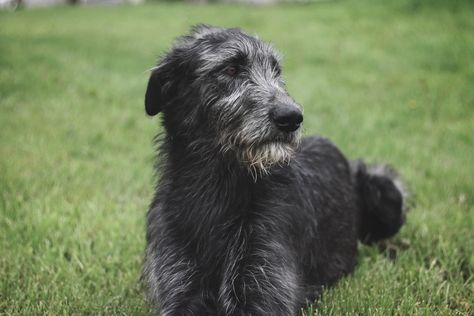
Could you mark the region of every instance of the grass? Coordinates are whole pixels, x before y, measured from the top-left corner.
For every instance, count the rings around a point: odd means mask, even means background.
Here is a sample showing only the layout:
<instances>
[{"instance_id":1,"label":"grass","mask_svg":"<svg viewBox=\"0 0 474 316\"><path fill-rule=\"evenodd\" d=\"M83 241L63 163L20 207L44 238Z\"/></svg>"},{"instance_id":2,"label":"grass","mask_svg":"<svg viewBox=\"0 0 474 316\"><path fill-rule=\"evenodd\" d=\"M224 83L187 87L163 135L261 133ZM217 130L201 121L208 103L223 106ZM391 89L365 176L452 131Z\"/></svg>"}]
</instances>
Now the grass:
<instances>
[{"instance_id":1,"label":"grass","mask_svg":"<svg viewBox=\"0 0 474 316\"><path fill-rule=\"evenodd\" d=\"M363 0L329 2L310 5L282 5L273 7L156 5L129 7L69 7L0 13L0 315L141 315L149 312L143 300L139 279L144 246L144 218L152 193L153 135L158 131L157 122L144 115L143 98L148 70L174 38L198 22L241 27L273 43L284 55L284 75L291 93L305 108L305 132L322 134L331 138L351 157L365 157L370 161L388 161L402 173L416 195L416 205L408 215L407 225L387 246L387 251L361 246L357 271L325 292L319 304L308 309L307 313L317 315L473 315L474 218L474 8L471 1L394 0L381 2Z\"/></svg>"}]
</instances>

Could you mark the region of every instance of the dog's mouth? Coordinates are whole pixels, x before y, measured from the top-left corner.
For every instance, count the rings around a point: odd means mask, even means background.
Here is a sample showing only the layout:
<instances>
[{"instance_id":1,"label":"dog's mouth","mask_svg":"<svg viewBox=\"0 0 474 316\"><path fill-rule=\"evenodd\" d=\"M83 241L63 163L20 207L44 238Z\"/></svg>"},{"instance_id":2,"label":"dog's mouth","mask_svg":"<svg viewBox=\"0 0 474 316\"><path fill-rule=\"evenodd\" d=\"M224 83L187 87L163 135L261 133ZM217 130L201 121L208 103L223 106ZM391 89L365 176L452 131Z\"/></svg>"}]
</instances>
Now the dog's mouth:
<instances>
[{"instance_id":1,"label":"dog's mouth","mask_svg":"<svg viewBox=\"0 0 474 316\"><path fill-rule=\"evenodd\" d=\"M301 138L302 134L302 130L298 129L293 132L285 133L279 133L267 136L263 138L256 142L258 146L259 145L278 144L283 144L297 147L299 145Z\"/></svg>"},{"instance_id":2,"label":"dog's mouth","mask_svg":"<svg viewBox=\"0 0 474 316\"><path fill-rule=\"evenodd\" d=\"M299 140L295 138L291 138L285 137L286 138L280 137L282 138L279 137L272 139L266 139L260 142L258 142L256 146L278 145L284 145L297 147L299 143Z\"/></svg>"},{"instance_id":3,"label":"dog's mouth","mask_svg":"<svg viewBox=\"0 0 474 316\"><path fill-rule=\"evenodd\" d=\"M246 165L249 171L255 179L260 175L269 173L272 166L279 165L289 164L297 149L299 144L300 137L298 134L290 137L286 136L278 136L260 141L248 146L241 148L240 153L240 159L243 164Z\"/></svg>"},{"instance_id":4,"label":"dog's mouth","mask_svg":"<svg viewBox=\"0 0 474 316\"><path fill-rule=\"evenodd\" d=\"M237 155L237 159L248 169L250 174L256 179L261 175L269 173L272 166L277 165L284 165L290 163L296 152L299 146L302 134L301 128L293 132L279 133L272 132L265 134L264 128L259 136L257 132L253 132L253 137L241 137L246 135L235 133L240 137L231 138L225 137L228 135L223 135L221 141L223 152L233 152ZM259 137L254 137L258 135Z\"/></svg>"}]
</instances>

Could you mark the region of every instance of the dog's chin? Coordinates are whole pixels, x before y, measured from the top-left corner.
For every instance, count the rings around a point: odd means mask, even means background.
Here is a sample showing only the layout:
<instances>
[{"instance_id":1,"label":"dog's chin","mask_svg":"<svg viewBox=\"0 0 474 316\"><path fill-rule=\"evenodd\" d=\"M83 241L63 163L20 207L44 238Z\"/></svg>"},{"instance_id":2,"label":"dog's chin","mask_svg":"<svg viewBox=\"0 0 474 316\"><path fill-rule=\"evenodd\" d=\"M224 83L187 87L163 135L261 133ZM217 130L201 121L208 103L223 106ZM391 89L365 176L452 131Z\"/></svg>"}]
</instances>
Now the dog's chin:
<instances>
[{"instance_id":1,"label":"dog's chin","mask_svg":"<svg viewBox=\"0 0 474 316\"><path fill-rule=\"evenodd\" d=\"M288 164L294 155L298 145L298 142L267 141L245 148L241 150L241 162L246 165L250 173L255 179L260 176L268 174L272 166L277 165Z\"/></svg>"}]
</instances>

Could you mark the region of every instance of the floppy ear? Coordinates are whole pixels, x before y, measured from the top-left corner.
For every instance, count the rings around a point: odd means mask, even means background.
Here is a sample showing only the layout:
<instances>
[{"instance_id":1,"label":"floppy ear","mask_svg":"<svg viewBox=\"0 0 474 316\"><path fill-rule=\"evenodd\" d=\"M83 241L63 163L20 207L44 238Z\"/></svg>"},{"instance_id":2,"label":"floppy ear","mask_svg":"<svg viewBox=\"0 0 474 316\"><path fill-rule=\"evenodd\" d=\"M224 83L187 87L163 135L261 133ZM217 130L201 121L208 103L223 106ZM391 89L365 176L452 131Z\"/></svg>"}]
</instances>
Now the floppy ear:
<instances>
[{"instance_id":1,"label":"floppy ear","mask_svg":"<svg viewBox=\"0 0 474 316\"><path fill-rule=\"evenodd\" d=\"M165 105L169 100L170 96L174 94L176 81L174 79L176 70L177 73L182 72L179 64L180 58L176 53L176 49L174 49L166 55L152 71L149 79L145 96L145 110L148 115L153 116L162 111ZM173 61L178 60L178 65Z\"/></svg>"},{"instance_id":2,"label":"floppy ear","mask_svg":"<svg viewBox=\"0 0 474 316\"><path fill-rule=\"evenodd\" d=\"M153 116L157 114L161 111L162 95L162 83L160 82L159 75L155 70L150 76L148 83L146 92L145 97L145 110L148 115Z\"/></svg>"},{"instance_id":3,"label":"floppy ear","mask_svg":"<svg viewBox=\"0 0 474 316\"><path fill-rule=\"evenodd\" d=\"M174 46L161 60L153 70L149 79L145 96L145 110L148 115L153 116L161 112L166 104L175 93L177 89L176 87L180 80L184 80L178 74L182 74L186 73L186 65L188 61L190 53L195 42L196 38L191 35L180 37Z\"/></svg>"}]
</instances>

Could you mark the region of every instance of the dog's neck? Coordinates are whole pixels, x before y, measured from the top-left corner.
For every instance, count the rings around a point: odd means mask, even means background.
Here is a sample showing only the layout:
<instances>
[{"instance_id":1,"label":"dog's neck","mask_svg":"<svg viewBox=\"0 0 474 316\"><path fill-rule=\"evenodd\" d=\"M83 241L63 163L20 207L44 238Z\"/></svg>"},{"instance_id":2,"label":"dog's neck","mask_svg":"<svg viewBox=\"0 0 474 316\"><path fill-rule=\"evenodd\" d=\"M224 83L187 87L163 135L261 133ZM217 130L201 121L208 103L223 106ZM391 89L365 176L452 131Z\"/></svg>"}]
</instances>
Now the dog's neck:
<instances>
[{"instance_id":1,"label":"dog's neck","mask_svg":"<svg viewBox=\"0 0 474 316\"><path fill-rule=\"evenodd\" d=\"M167 137L161 148L161 156L165 165L162 169L162 182L166 181L174 190L179 191L175 194L184 197L192 197L192 199L182 199L183 207L188 211L203 212L207 211L212 212L225 213L239 211L235 208L241 208L251 202L253 189L256 184L249 172L235 159L230 159L228 155L232 155L232 153L225 154L211 147L216 145L202 143L190 145L175 138Z\"/></svg>"},{"instance_id":2,"label":"dog's neck","mask_svg":"<svg viewBox=\"0 0 474 316\"><path fill-rule=\"evenodd\" d=\"M196 149L183 146L174 139L168 139L162 144L160 156L162 160L160 183L155 202L164 204L163 214L168 217L168 220L176 222L177 229L190 238L189 242L199 248L212 240L217 240L221 238L222 232L228 230L232 223L240 222L248 216L254 199L254 189L256 184L246 170L237 163L231 162L221 154L212 155L208 152L204 154L205 148ZM196 219L200 219L200 223L196 226ZM167 200L160 200L163 196Z\"/></svg>"}]
</instances>

